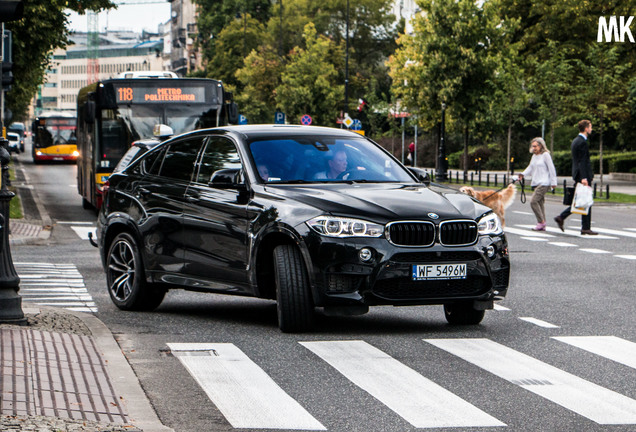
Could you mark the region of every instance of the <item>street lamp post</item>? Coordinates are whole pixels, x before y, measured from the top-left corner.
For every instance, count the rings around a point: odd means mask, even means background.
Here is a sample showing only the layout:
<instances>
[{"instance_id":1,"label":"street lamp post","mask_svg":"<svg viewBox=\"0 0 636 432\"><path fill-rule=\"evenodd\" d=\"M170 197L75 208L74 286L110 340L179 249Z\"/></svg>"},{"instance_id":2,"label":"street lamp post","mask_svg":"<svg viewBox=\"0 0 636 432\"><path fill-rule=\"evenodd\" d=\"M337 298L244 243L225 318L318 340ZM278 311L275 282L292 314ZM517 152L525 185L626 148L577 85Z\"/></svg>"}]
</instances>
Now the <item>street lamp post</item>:
<instances>
[{"instance_id":1,"label":"street lamp post","mask_svg":"<svg viewBox=\"0 0 636 432\"><path fill-rule=\"evenodd\" d=\"M441 108L441 117L440 134L438 156L438 160L436 178L438 182L446 181L446 167L445 144L445 115L446 105L442 101Z\"/></svg>"},{"instance_id":2,"label":"street lamp post","mask_svg":"<svg viewBox=\"0 0 636 432\"><path fill-rule=\"evenodd\" d=\"M9 209L10 201L15 194L7 189L8 171L8 164L10 161L10 155L7 150L8 146L8 142L5 138L0 138L0 164L1 168L0 177L0 323L9 323L21 325L25 325L26 321L21 305L21 298L18 294L20 280L14 268L10 250L9 235L9 219L10 221Z\"/></svg>"},{"instance_id":3,"label":"street lamp post","mask_svg":"<svg viewBox=\"0 0 636 432\"><path fill-rule=\"evenodd\" d=\"M344 115L348 114L348 94L349 72L349 0L347 0L346 7L346 18L345 39L346 43L345 54L345 77L344 100Z\"/></svg>"}]
</instances>

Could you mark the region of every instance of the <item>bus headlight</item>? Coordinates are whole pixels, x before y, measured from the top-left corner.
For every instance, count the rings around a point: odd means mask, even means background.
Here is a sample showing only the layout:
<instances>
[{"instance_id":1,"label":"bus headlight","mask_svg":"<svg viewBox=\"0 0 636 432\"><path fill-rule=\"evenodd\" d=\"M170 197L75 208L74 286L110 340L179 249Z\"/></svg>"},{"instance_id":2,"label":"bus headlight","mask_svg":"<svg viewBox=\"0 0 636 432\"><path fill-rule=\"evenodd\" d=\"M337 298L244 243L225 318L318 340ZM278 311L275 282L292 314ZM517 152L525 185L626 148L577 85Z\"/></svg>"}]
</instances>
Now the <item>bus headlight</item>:
<instances>
[{"instance_id":1,"label":"bus headlight","mask_svg":"<svg viewBox=\"0 0 636 432\"><path fill-rule=\"evenodd\" d=\"M74 152L73 150L72 156L77 157L79 156L79 153L76 149Z\"/></svg>"}]
</instances>

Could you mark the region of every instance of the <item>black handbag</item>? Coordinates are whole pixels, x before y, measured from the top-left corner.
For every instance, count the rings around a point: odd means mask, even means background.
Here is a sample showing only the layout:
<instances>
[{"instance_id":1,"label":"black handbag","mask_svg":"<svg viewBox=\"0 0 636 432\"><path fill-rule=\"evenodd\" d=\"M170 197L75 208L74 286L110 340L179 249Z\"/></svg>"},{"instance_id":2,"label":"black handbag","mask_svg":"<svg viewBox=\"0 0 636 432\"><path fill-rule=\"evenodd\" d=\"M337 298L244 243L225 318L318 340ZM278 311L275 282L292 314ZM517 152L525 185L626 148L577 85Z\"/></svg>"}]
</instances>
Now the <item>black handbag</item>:
<instances>
[{"instance_id":1,"label":"black handbag","mask_svg":"<svg viewBox=\"0 0 636 432\"><path fill-rule=\"evenodd\" d=\"M564 191L563 200L563 204L566 205L572 205L575 189L575 187L565 187Z\"/></svg>"}]
</instances>

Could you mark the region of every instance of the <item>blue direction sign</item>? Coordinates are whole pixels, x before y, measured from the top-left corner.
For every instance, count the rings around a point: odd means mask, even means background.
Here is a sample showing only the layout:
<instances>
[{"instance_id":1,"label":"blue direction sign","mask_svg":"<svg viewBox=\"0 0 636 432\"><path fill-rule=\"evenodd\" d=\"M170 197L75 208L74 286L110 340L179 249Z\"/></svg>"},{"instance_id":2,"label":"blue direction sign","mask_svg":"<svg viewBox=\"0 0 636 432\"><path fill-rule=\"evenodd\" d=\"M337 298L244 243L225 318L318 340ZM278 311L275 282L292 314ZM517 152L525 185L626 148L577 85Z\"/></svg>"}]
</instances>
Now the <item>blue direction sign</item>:
<instances>
[{"instance_id":1,"label":"blue direction sign","mask_svg":"<svg viewBox=\"0 0 636 432\"><path fill-rule=\"evenodd\" d=\"M360 120L356 119L354 119L352 124L351 129L357 131L362 129L362 125Z\"/></svg>"},{"instance_id":2,"label":"blue direction sign","mask_svg":"<svg viewBox=\"0 0 636 432\"><path fill-rule=\"evenodd\" d=\"M239 116L239 122L238 120L239 125L244 125L248 124L248 122L247 117L241 114Z\"/></svg>"},{"instance_id":3,"label":"blue direction sign","mask_svg":"<svg viewBox=\"0 0 636 432\"><path fill-rule=\"evenodd\" d=\"M311 125L312 123L312 119L310 115L306 114L301 117L301 123L304 125Z\"/></svg>"},{"instance_id":4,"label":"blue direction sign","mask_svg":"<svg viewBox=\"0 0 636 432\"><path fill-rule=\"evenodd\" d=\"M274 124L285 124L285 113L281 112L282 111L277 111L275 114Z\"/></svg>"}]
</instances>

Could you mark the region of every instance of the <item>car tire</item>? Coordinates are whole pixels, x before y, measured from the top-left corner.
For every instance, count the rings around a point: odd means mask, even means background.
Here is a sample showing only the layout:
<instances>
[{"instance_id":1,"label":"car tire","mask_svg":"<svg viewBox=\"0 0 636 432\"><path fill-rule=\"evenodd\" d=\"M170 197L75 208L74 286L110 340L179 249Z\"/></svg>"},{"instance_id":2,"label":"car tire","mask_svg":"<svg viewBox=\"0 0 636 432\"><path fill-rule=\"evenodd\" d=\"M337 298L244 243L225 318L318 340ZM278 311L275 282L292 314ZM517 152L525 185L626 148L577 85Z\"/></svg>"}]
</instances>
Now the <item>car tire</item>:
<instances>
[{"instance_id":1,"label":"car tire","mask_svg":"<svg viewBox=\"0 0 636 432\"><path fill-rule=\"evenodd\" d=\"M456 325L477 325L482 321L485 315L485 310L478 310L474 309L471 302L462 302L460 303L445 304L444 309L445 317L449 324Z\"/></svg>"},{"instance_id":2,"label":"car tire","mask_svg":"<svg viewBox=\"0 0 636 432\"><path fill-rule=\"evenodd\" d=\"M314 322L314 307L307 272L298 248L291 245L279 245L273 251L275 274L278 322L280 330L284 332L304 332L312 329Z\"/></svg>"},{"instance_id":3,"label":"car tire","mask_svg":"<svg viewBox=\"0 0 636 432\"><path fill-rule=\"evenodd\" d=\"M166 289L152 289L146 282L142 259L136 241L129 233L124 232L117 235L113 241L108 251L106 267L108 289L112 302L121 310L149 311L156 309L161 303L166 293Z\"/></svg>"}]
</instances>

